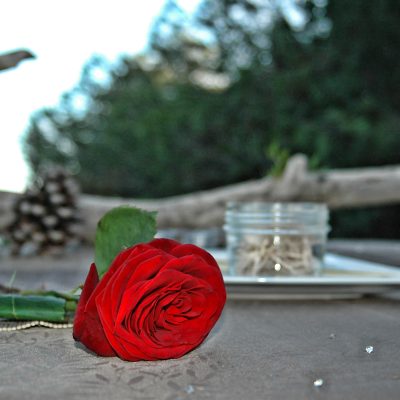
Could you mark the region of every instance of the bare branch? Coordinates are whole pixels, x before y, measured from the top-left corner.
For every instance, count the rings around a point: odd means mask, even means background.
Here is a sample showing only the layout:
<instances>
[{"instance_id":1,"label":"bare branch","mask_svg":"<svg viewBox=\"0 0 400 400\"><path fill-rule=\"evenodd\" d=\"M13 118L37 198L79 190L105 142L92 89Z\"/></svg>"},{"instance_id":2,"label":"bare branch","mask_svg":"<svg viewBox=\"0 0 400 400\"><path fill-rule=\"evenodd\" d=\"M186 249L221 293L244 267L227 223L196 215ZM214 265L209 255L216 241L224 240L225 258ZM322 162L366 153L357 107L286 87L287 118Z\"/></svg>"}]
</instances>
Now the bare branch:
<instances>
[{"instance_id":1,"label":"bare branch","mask_svg":"<svg viewBox=\"0 0 400 400\"><path fill-rule=\"evenodd\" d=\"M35 57L30 51L26 50L19 50L11 52L0 55L0 71L16 67L22 60L35 58Z\"/></svg>"},{"instance_id":2,"label":"bare branch","mask_svg":"<svg viewBox=\"0 0 400 400\"><path fill-rule=\"evenodd\" d=\"M158 211L158 228L176 227L191 228L203 228L223 225L226 203L230 201L299 201L326 202L331 209L344 208L350 208L400 203L400 165L369 168L334 170L323 172L310 172L307 168L307 158L302 155L295 155L289 161L281 178L264 178L231 185L215 189L161 199L154 199L146 200L140 199L110 198L98 196L86 195L81 195L80 206L85 221L84 234L89 241L93 238L97 222L104 213L114 207L124 204L131 204L145 209ZM11 206L17 195L0 191L0 230L11 217Z\"/></svg>"}]
</instances>

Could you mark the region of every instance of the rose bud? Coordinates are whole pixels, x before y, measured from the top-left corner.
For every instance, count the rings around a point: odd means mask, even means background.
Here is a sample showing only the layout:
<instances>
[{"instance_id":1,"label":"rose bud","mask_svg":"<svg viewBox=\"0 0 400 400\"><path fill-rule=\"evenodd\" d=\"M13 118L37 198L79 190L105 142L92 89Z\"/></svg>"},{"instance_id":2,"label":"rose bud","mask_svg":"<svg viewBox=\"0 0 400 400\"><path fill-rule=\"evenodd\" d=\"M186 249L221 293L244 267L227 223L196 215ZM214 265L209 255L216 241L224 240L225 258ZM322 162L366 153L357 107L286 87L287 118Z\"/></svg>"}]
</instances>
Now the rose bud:
<instances>
[{"instance_id":1,"label":"rose bud","mask_svg":"<svg viewBox=\"0 0 400 400\"><path fill-rule=\"evenodd\" d=\"M196 246L165 239L156 239L147 244L139 244L120 252L100 282L95 265L92 264L82 291L75 318L73 336L89 349L101 356L115 356L131 361L168 359L181 357L202 343L219 318L226 300L226 293L222 276L217 263L209 253Z\"/></svg>"}]
</instances>

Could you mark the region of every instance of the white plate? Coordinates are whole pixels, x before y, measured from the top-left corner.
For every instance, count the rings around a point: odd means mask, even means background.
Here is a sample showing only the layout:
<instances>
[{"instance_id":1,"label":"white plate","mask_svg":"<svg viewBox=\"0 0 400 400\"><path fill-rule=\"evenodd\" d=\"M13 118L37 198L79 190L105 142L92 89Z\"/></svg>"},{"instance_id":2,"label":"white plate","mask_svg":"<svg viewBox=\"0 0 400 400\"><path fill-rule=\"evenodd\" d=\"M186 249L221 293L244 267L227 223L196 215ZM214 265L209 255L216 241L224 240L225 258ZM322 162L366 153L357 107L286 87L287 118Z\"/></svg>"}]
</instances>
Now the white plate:
<instances>
[{"instance_id":1,"label":"white plate","mask_svg":"<svg viewBox=\"0 0 400 400\"><path fill-rule=\"evenodd\" d=\"M224 274L224 279L229 297L245 299L271 299L316 298L320 299L349 298L372 294L377 295L400 289L400 268L327 253L324 260L324 267L318 276L283 277L269 276L235 276L227 274L227 259L225 250L210 250L219 263Z\"/></svg>"}]
</instances>

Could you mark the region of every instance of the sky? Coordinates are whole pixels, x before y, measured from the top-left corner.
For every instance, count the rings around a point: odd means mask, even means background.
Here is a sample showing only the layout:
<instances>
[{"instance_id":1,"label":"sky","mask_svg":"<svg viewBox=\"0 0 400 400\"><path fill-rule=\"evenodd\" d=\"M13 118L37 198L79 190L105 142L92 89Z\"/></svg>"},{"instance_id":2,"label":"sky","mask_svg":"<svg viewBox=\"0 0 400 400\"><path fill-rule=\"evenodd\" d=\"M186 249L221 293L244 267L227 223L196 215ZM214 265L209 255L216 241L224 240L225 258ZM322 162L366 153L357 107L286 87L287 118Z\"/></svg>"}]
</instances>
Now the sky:
<instances>
[{"instance_id":1,"label":"sky","mask_svg":"<svg viewBox=\"0 0 400 400\"><path fill-rule=\"evenodd\" d=\"M100 54L112 61L122 54L136 54L146 47L148 35L152 23L161 10L165 0L147 0L143 2L138 0L2 0L0 31L0 54L20 48L28 49L36 55L36 60L22 62L18 67L0 73L0 190L23 191L27 181L28 169L21 152L21 138L27 127L31 113L45 106L53 106L57 104L62 94L70 89L78 82L83 65L94 54ZM177 2L188 12L193 12L200 0L181 0Z\"/></svg>"}]
</instances>

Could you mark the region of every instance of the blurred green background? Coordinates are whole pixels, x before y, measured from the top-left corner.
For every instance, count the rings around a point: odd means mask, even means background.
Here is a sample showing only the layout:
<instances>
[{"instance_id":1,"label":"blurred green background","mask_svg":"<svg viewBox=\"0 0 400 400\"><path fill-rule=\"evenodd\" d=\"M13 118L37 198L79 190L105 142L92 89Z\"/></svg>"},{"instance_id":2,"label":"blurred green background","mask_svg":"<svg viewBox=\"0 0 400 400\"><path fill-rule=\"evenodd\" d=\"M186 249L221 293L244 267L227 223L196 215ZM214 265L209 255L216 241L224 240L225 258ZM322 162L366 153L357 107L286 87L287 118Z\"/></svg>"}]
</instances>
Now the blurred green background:
<instances>
[{"instance_id":1,"label":"blurred green background","mask_svg":"<svg viewBox=\"0 0 400 400\"><path fill-rule=\"evenodd\" d=\"M112 66L101 56L93 57L84 68L79 85L65 94L59 107L39 110L33 116L24 140L24 152L33 172L50 165L63 165L75 173L84 193L145 198L170 196L281 173L289 156L300 151L309 157L311 169L344 168L400 164L400 2L396 0L319 0L309 1L203 0L195 15L187 15L172 1L168 1L152 29L148 51L133 58L123 58ZM400 207L391 207L336 211L332 213L333 237L400 238Z\"/></svg>"}]
</instances>

